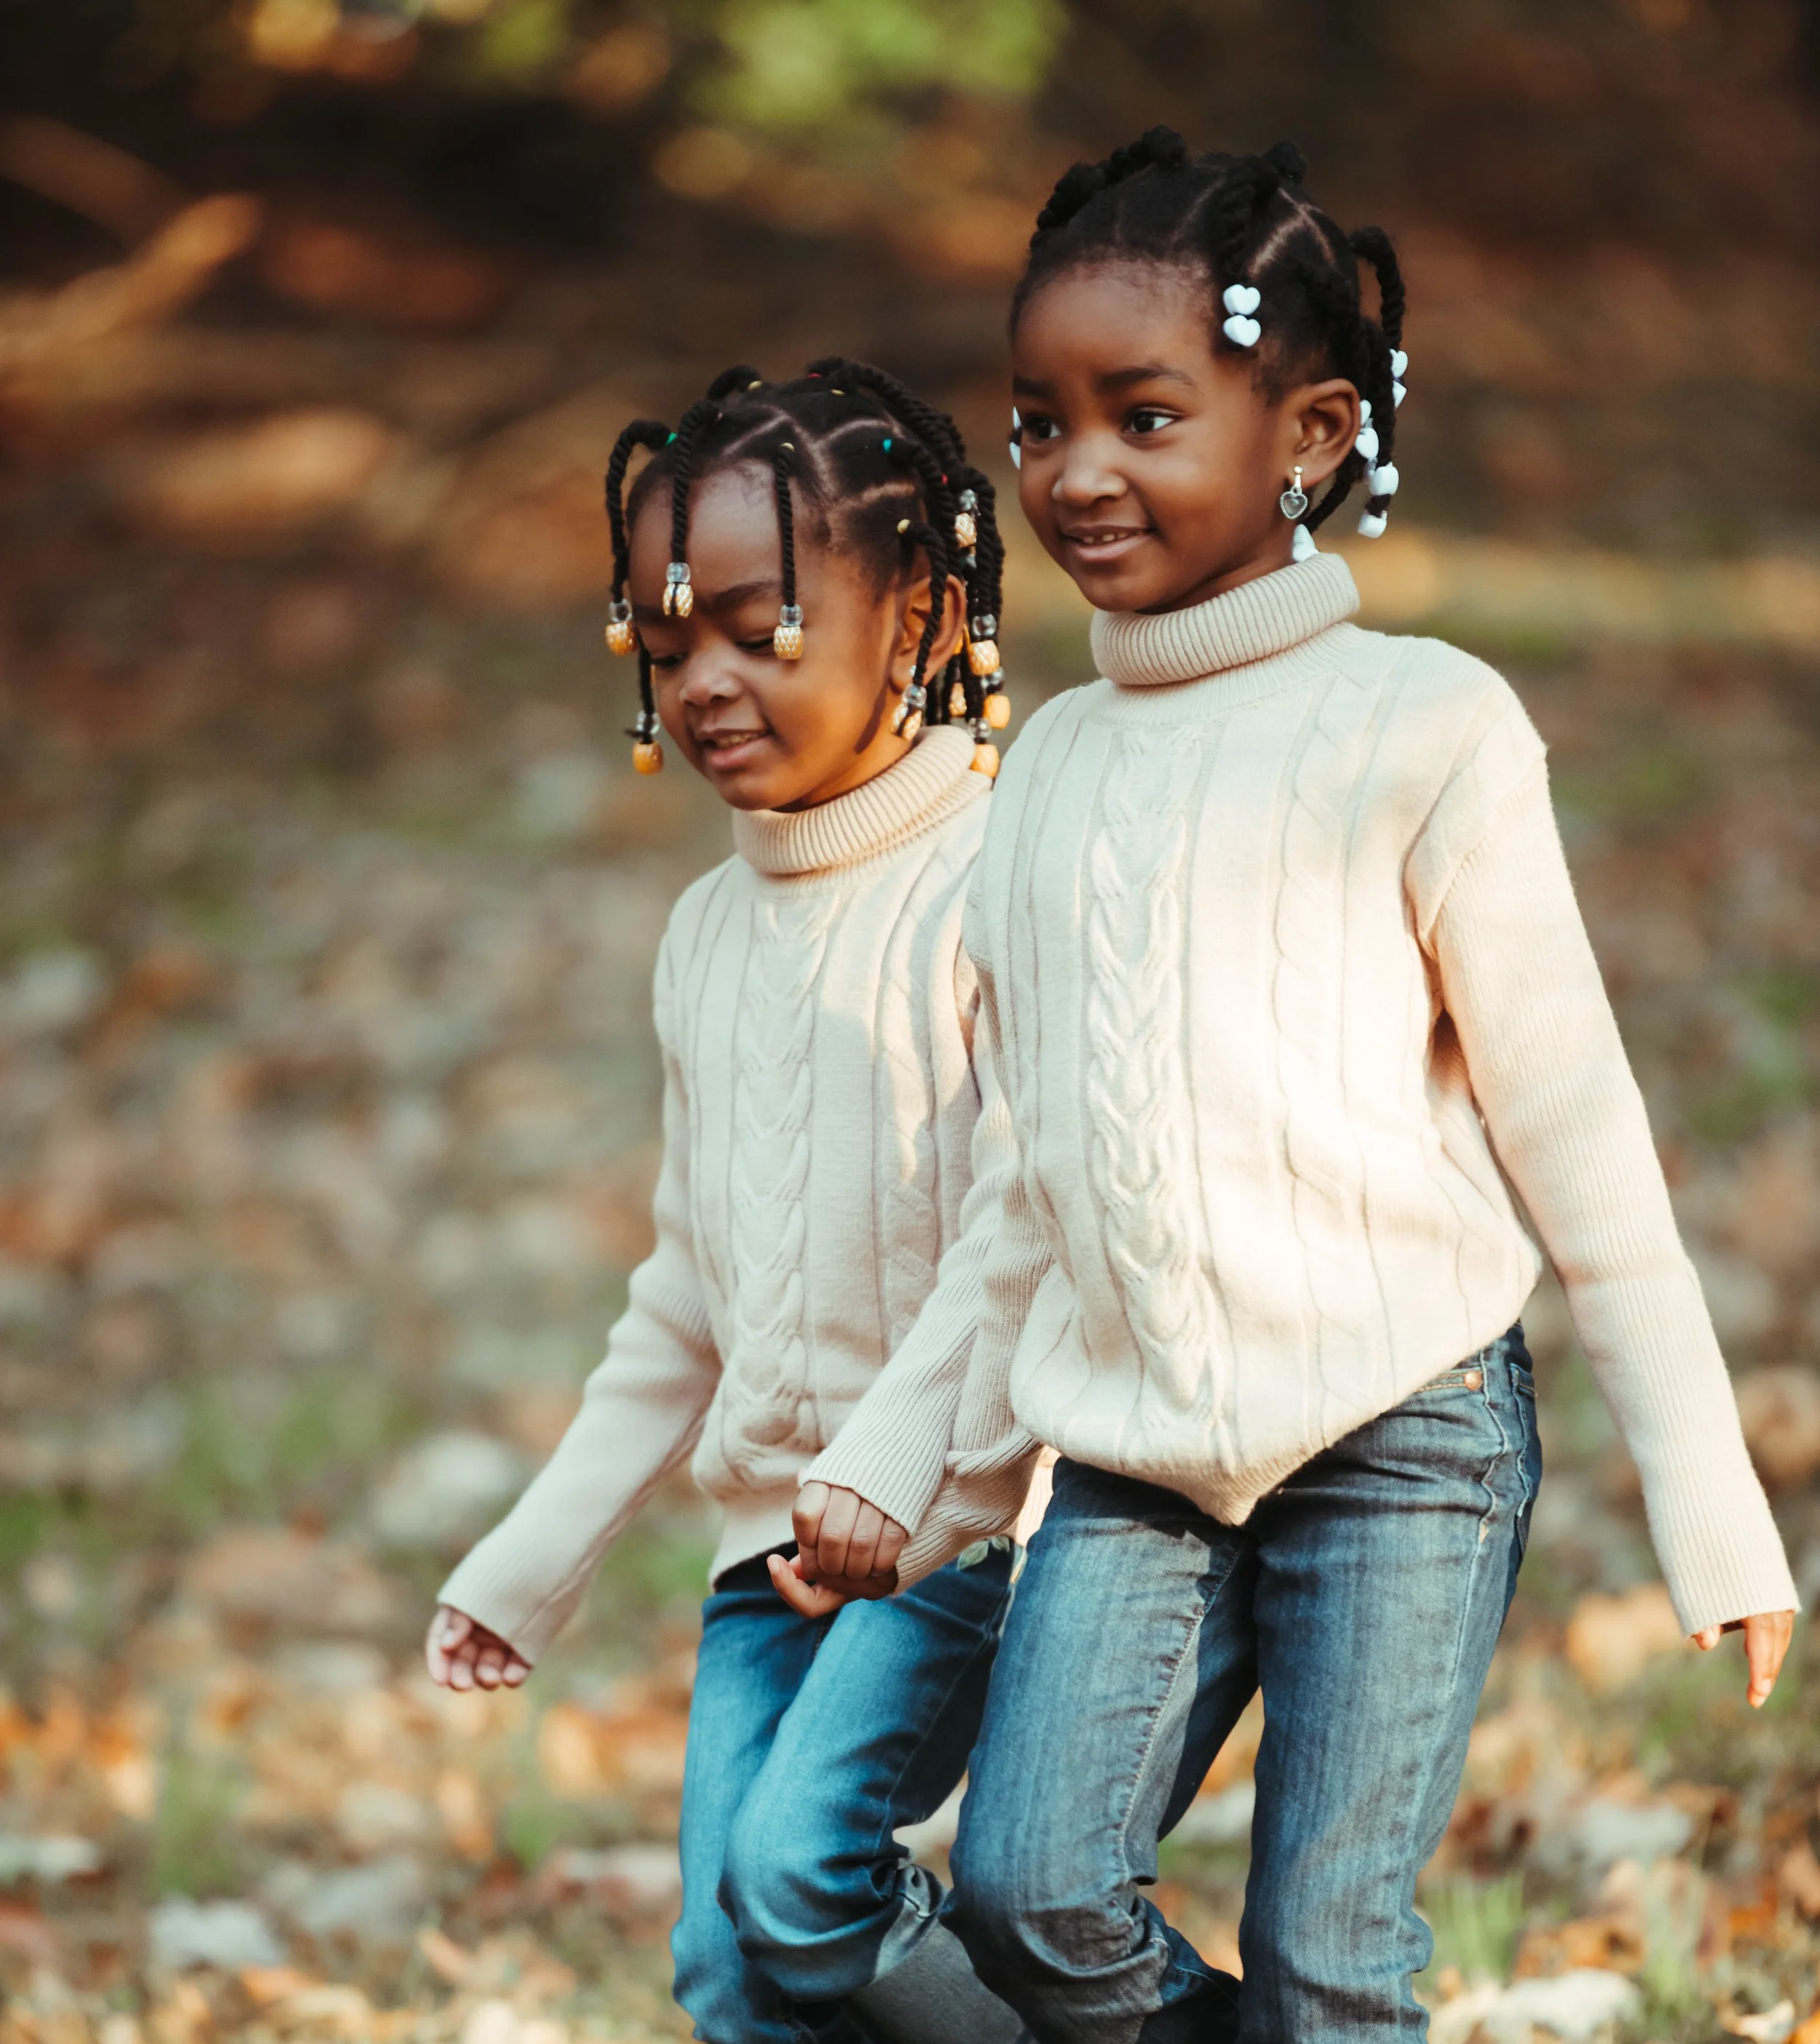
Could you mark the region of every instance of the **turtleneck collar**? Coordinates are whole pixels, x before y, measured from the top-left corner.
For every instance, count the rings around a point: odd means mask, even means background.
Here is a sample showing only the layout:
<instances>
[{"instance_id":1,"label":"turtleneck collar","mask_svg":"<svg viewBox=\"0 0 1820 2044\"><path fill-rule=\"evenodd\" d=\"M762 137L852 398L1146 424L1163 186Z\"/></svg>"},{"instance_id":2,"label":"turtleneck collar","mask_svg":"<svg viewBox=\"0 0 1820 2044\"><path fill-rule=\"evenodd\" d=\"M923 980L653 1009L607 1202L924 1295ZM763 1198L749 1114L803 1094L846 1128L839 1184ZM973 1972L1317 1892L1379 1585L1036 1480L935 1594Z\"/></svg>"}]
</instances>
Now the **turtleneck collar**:
<instances>
[{"instance_id":1,"label":"turtleneck collar","mask_svg":"<svg viewBox=\"0 0 1820 2044\"><path fill-rule=\"evenodd\" d=\"M1198 605L1168 613L1095 613L1091 624L1092 647L1100 672L1122 689L1154 686L1201 679L1282 654L1345 620L1359 607L1357 589L1345 562L1337 555L1322 553L1248 582Z\"/></svg>"},{"instance_id":2,"label":"turtleneck collar","mask_svg":"<svg viewBox=\"0 0 1820 2044\"><path fill-rule=\"evenodd\" d=\"M792 877L852 864L885 851L937 824L987 790L991 784L971 771L975 740L963 728L938 726L925 729L910 753L883 772L849 793L806 810L733 812L735 849L758 871L774 877Z\"/></svg>"}]
</instances>

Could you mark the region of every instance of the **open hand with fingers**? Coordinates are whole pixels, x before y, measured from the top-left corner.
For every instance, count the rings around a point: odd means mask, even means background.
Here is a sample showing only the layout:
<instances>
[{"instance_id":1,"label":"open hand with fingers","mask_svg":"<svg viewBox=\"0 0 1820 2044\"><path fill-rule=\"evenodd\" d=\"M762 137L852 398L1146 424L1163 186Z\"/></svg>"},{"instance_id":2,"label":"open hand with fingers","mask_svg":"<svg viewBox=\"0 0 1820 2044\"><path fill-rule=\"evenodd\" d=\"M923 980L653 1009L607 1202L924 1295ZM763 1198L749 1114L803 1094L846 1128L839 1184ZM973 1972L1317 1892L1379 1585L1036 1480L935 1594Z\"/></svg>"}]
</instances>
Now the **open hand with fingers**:
<instances>
[{"instance_id":1,"label":"open hand with fingers","mask_svg":"<svg viewBox=\"0 0 1820 2044\"><path fill-rule=\"evenodd\" d=\"M1753 1708L1760 1708L1771 1695L1791 1642L1795 1612L1787 1610L1754 1615L1722 1625L1711 1626L1692 1635L1693 1642L1704 1652L1715 1649L1725 1632L1742 1631L1746 1655L1749 1681L1748 1700Z\"/></svg>"},{"instance_id":2,"label":"open hand with fingers","mask_svg":"<svg viewBox=\"0 0 1820 2044\"><path fill-rule=\"evenodd\" d=\"M792 1518L799 1552L792 1561L773 1555L769 1568L774 1585L787 1603L805 1616L823 1617L850 1600L878 1600L894 1595L898 1585L896 1562L909 1536L906 1529L852 1491L817 1482L802 1486Z\"/></svg>"},{"instance_id":3,"label":"open hand with fingers","mask_svg":"<svg viewBox=\"0 0 1820 2044\"><path fill-rule=\"evenodd\" d=\"M433 1681L456 1691L518 1687L526 1680L533 1667L508 1642L460 1611L445 1605L439 1606L429 1628L425 1645L426 1665Z\"/></svg>"}]
</instances>

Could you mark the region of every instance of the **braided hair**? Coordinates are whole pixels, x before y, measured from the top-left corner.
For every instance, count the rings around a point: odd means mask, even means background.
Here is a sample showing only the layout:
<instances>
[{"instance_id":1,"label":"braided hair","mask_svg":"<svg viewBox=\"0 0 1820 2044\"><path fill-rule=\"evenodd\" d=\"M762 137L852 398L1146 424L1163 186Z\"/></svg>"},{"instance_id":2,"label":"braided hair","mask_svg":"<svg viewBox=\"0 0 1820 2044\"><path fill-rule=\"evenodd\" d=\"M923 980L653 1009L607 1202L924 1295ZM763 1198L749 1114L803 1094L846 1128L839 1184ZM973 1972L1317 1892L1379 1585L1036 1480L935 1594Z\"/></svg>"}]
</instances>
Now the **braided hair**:
<instances>
[{"instance_id":1,"label":"braided hair","mask_svg":"<svg viewBox=\"0 0 1820 2044\"><path fill-rule=\"evenodd\" d=\"M711 471L747 462L769 475L779 525L783 603L772 644L779 659L800 658L807 625L796 595L796 536L803 519L823 544L837 544L872 564L881 589L919 553L926 566L931 604L895 730L913 739L923 724L967 721L975 736L975 769L994 775L998 757L990 734L1010 720L997 644L1005 554L991 480L972 464L956 422L881 368L834 355L815 362L799 379L771 386L748 364L725 370L671 430L649 419L633 421L617 440L606 471L606 501L614 557L610 647L640 656L641 709L632 734L638 770L654 773L662 766L648 658L639 640L624 594L629 565L629 526L653 493L668 484L671 555L663 597L665 615L689 616L695 598L687 559L690 505L694 486ZM968 637L931 687L929 670L950 574L959 574L967 588ZM633 453L642 447L652 455L627 497L625 481Z\"/></svg>"},{"instance_id":2,"label":"braided hair","mask_svg":"<svg viewBox=\"0 0 1820 2044\"><path fill-rule=\"evenodd\" d=\"M1075 268L1118 262L1164 264L1194 271L1210 286L1216 309L1234 286L1258 292L1257 321L1214 319L1214 348L1252 353L1262 386L1275 398L1309 374L1345 378L1359 390L1364 425L1321 503L1305 509L1298 522L1310 533L1331 516L1362 477L1371 489L1360 530L1379 533L1398 481L1393 462L1396 412L1403 397L1404 285L1389 236L1376 227L1345 235L1304 191L1305 159L1292 144L1278 144L1260 156L1190 155L1180 135L1159 126L1098 163L1076 163L1061 177L1040 213L1010 313L1013 332L1033 294L1056 277ZM1360 286L1360 263L1372 269L1378 287L1378 317L1367 314Z\"/></svg>"}]
</instances>

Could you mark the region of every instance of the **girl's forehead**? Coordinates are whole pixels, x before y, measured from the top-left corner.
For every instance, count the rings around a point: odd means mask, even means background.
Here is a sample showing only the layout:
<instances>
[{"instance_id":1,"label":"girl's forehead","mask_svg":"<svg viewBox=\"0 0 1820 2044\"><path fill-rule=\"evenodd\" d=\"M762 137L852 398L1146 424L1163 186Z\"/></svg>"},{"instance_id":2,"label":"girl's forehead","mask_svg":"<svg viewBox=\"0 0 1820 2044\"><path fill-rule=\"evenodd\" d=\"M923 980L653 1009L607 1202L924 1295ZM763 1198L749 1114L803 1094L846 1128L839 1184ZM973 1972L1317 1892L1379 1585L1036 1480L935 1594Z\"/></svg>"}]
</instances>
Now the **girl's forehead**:
<instances>
[{"instance_id":1,"label":"girl's forehead","mask_svg":"<svg viewBox=\"0 0 1820 2044\"><path fill-rule=\"evenodd\" d=\"M1025 304L1013 339L1014 363L1021 377L1059 371L1099 374L1153 363L1203 374L1215 359L1210 310L1210 286L1189 267L1163 263L1111 260L1065 271L1044 282Z\"/></svg>"},{"instance_id":2,"label":"girl's forehead","mask_svg":"<svg viewBox=\"0 0 1820 2044\"><path fill-rule=\"evenodd\" d=\"M723 544L755 541L777 549L777 527L773 486L769 471L755 462L741 461L716 465L693 479L688 494L688 528L691 549L706 540ZM672 511L671 478L664 476L640 505L633 537L635 548L645 536L662 534L664 544L668 546Z\"/></svg>"}]
</instances>

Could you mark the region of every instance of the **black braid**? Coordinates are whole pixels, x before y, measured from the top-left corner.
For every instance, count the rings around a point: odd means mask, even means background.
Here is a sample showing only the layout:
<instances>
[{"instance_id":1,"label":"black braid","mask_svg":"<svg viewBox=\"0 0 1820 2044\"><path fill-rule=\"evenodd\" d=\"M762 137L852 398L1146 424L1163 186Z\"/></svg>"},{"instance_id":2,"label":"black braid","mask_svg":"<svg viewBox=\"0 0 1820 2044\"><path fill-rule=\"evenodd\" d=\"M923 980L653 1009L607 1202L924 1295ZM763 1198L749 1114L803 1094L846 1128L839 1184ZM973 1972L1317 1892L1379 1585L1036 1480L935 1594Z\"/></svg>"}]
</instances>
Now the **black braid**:
<instances>
[{"instance_id":1,"label":"black braid","mask_svg":"<svg viewBox=\"0 0 1820 2044\"><path fill-rule=\"evenodd\" d=\"M794 509L791 481L793 444L787 440L778 446L773 458L774 490L779 532L782 565L782 603L787 609L797 605L796 571Z\"/></svg>"},{"instance_id":2,"label":"black braid","mask_svg":"<svg viewBox=\"0 0 1820 2044\"><path fill-rule=\"evenodd\" d=\"M755 386L762 386L764 379L760 371L751 365L741 363L734 365L722 371L710 384L706 394L706 400L717 402L736 391L745 391Z\"/></svg>"},{"instance_id":3,"label":"black braid","mask_svg":"<svg viewBox=\"0 0 1820 2044\"><path fill-rule=\"evenodd\" d=\"M1230 285L1253 281L1249 275L1262 219L1284 182L1281 164L1264 157L1241 158L1238 170L1214 194L1207 210L1207 233L1216 294ZM1268 321L1269 310L1260 309L1260 319ZM1280 151L1291 145L1276 145Z\"/></svg>"},{"instance_id":4,"label":"black braid","mask_svg":"<svg viewBox=\"0 0 1820 2044\"><path fill-rule=\"evenodd\" d=\"M720 416L721 406L717 400L706 398L688 409L679 422L675 435L672 451L674 458L671 503L671 559L676 562L686 561L690 490L691 486L695 442L702 428Z\"/></svg>"},{"instance_id":5,"label":"black braid","mask_svg":"<svg viewBox=\"0 0 1820 2044\"><path fill-rule=\"evenodd\" d=\"M1381 229L1369 227L1356 230L1349 239L1351 252L1372 266L1379 283L1380 304L1376 345L1371 352L1368 384L1361 382L1360 388L1372 405L1372 425L1379 435L1378 467L1393 465L1397 413L1391 355L1401 345L1406 296L1399 264L1389 237ZM1384 514L1392 501L1391 497L1374 495L1367 500L1367 513Z\"/></svg>"},{"instance_id":6,"label":"black braid","mask_svg":"<svg viewBox=\"0 0 1820 2044\"><path fill-rule=\"evenodd\" d=\"M629 570L629 549L624 503L624 479L633 453L641 446L653 451L667 444L671 436L670 429L658 421L640 418L627 426L615 441L605 476L605 500L609 520L614 560L612 597L616 604L622 601Z\"/></svg>"},{"instance_id":7,"label":"black braid","mask_svg":"<svg viewBox=\"0 0 1820 2044\"><path fill-rule=\"evenodd\" d=\"M948 541L940 528L925 521L912 520L904 527L904 540L922 548L929 560L930 607L920 639L912 674L911 688L925 685L929 658L942 620L947 582L950 574Z\"/></svg>"}]
</instances>

